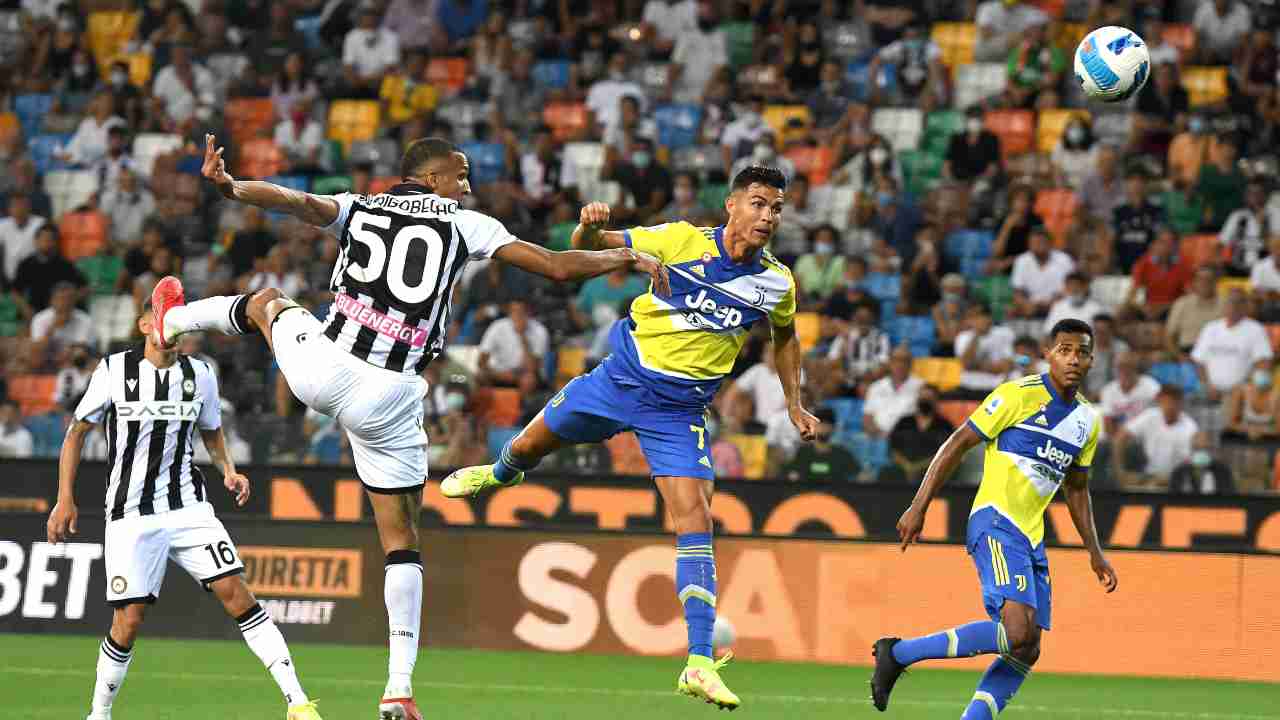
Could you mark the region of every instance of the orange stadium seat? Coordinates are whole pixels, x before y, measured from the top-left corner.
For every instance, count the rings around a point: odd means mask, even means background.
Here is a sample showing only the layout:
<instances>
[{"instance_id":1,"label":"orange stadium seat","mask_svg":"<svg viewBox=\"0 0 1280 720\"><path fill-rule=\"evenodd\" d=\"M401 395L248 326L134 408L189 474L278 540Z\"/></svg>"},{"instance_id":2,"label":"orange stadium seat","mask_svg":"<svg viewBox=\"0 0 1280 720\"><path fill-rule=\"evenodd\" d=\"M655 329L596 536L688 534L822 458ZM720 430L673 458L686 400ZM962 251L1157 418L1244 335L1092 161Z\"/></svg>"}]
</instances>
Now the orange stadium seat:
<instances>
[{"instance_id":1,"label":"orange stadium seat","mask_svg":"<svg viewBox=\"0 0 1280 720\"><path fill-rule=\"evenodd\" d=\"M1037 193L1034 207L1035 211L1045 222L1046 226L1052 234L1056 245L1060 248L1064 245L1066 238L1066 233L1072 222L1080 201L1072 190L1064 188L1042 189Z\"/></svg>"},{"instance_id":2,"label":"orange stadium seat","mask_svg":"<svg viewBox=\"0 0 1280 720\"><path fill-rule=\"evenodd\" d=\"M452 92L456 92L462 89L467 81L469 73L469 61L465 58L449 58L442 57L430 59L426 69L427 82L438 86L447 88Z\"/></svg>"},{"instance_id":3,"label":"orange stadium seat","mask_svg":"<svg viewBox=\"0 0 1280 720\"><path fill-rule=\"evenodd\" d=\"M369 189L369 194L376 194L385 192L402 181L401 177L395 176L378 176L370 180Z\"/></svg>"},{"instance_id":4,"label":"orange stadium seat","mask_svg":"<svg viewBox=\"0 0 1280 720\"><path fill-rule=\"evenodd\" d=\"M1271 323L1266 326L1274 351L1280 353L1280 323Z\"/></svg>"},{"instance_id":5,"label":"orange stadium seat","mask_svg":"<svg viewBox=\"0 0 1280 720\"><path fill-rule=\"evenodd\" d=\"M89 13L87 32L89 49L105 77L109 71L111 62L124 52L125 48L134 35L140 18L139 13L116 11L99 11Z\"/></svg>"},{"instance_id":6,"label":"orange stadium seat","mask_svg":"<svg viewBox=\"0 0 1280 720\"><path fill-rule=\"evenodd\" d=\"M942 392L947 392L958 387L963 369L961 362L955 358L943 358L921 357L913 360L912 373L926 383L935 387Z\"/></svg>"},{"instance_id":7,"label":"orange stadium seat","mask_svg":"<svg viewBox=\"0 0 1280 720\"><path fill-rule=\"evenodd\" d=\"M72 262L80 258L96 255L108 244L109 219L98 210L84 210L65 214L60 222L59 229L61 236L60 246L63 255Z\"/></svg>"},{"instance_id":8,"label":"orange stadium seat","mask_svg":"<svg viewBox=\"0 0 1280 720\"><path fill-rule=\"evenodd\" d=\"M1182 84L1188 93L1191 106L1196 107L1216 104L1224 101L1229 97L1228 76L1228 68L1224 66L1191 66L1183 68L1181 76Z\"/></svg>"},{"instance_id":9,"label":"orange stadium seat","mask_svg":"<svg viewBox=\"0 0 1280 720\"><path fill-rule=\"evenodd\" d=\"M1007 157L1028 152L1033 149L1035 134L1035 113L1029 110L1003 109L985 112L984 118L987 129L1000 138L1002 156Z\"/></svg>"},{"instance_id":10,"label":"orange stadium seat","mask_svg":"<svg viewBox=\"0 0 1280 720\"><path fill-rule=\"evenodd\" d=\"M1088 111L1075 109L1047 109L1039 111L1036 140L1037 152L1048 153L1054 149L1060 140L1068 123L1074 118L1081 118L1085 123L1090 123L1090 115Z\"/></svg>"},{"instance_id":11,"label":"orange stadium seat","mask_svg":"<svg viewBox=\"0 0 1280 720\"><path fill-rule=\"evenodd\" d=\"M568 141L582 137L589 128L589 113L584 103L554 102L546 105L543 110L543 120L550 127L555 138L561 141Z\"/></svg>"},{"instance_id":12,"label":"orange stadium seat","mask_svg":"<svg viewBox=\"0 0 1280 720\"><path fill-rule=\"evenodd\" d=\"M557 380L565 382L584 373L586 368L586 356L587 352L585 348L570 346L565 346L557 349Z\"/></svg>"},{"instance_id":13,"label":"orange stadium seat","mask_svg":"<svg viewBox=\"0 0 1280 720\"><path fill-rule=\"evenodd\" d=\"M236 166L240 174L250 178L264 178L279 174L285 166L286 159L283 153L272 139L260 137L248 140L241 146L239 160Z\"/></svg>"},{"instance_id":14,"label":"orange stadium seat","mask_svg":"<svg viewBox=\"0 0 1280 720\"><path fill-rule=\"evenodd\" d=\"M9 395L20 407L22 415L27 416L41 414L55 409L54 395L56 384L56 375L38 375L15 375L9 382Z\"/></svg>"},{"instance_id":15,"label":"orange stadium seat","mask_svg":"<svg viewBox=\"0 0 1280 720\"><path fill-rule=\"evenodd\" d=\"M473 401L476 405L476 413L489 425L497 427L512 427L518 425L522 415L520 392L513 388L483 387L477 389L473 395Z\"/></svg>"},{"instance_id":16,"label":"orange stadium seat","mask_svg":"<svg viewBox=\"0 0 1280 720\"><path fill-rule=\"evenodd\" d=\"M1163 28L1162 35L1163 41L1179 50L1184 61L1194 52L1197 44L1197 37L1194 29L1190 24L1180 23L1166 23Z\"/></svg>"},{"instance_id":17,"label":"orange stadium seat","mask_svg":"<svg viewBox=\"0 0 1280 720\"><path fill-rule=\"evenodd\" d=\"M21 126L17 115L11 112L4 112L0 114L0 143L11 141L21 133Z\"/></svg>"},{"instance_id":18,"label":"orange stadium seat","mask_svg":"<svg viewBox=\"0 0 1280 720\"><path fill-rule=\"evenodd\" d=\"M933 25L931 33L931 40L940 48L942 56L942 63L949 68L971 64L974 60L974 50L977 32L975 23L945 22L940 22Z\"/></svg>"},{"instance_id":19,"label":"orange stadium seat","mask_svg":"<svg viewBox=\"0 0 1280 720\"><path fill-rule=\"evenodd\" d=\"M979 402L966 400L947 400L939 403L938 408L938 413L945 419L953 425L958 427L964 424L966 420L980 404Z\"/></svg>"},{"instance_id":20,"label":"orange stadium seat","mask_svg":"<svg viewBox=\"0 0 1280 720\"><path fill-rule=\"evenodd\" d=\"M231 140L236 143L244 143L253 138L270 134L275 122L274 107L269 98L236 98L228 101L224 115Z\"/></svg>"},{"instance_id":21,"label":"orange stadium seat","mask_svg":"<svg viewBox=\"0 0 1280 720\"><path fill-rule=\"evenodd\" d=\"M1048 15L1053 18L1061 17L1065 8L1066 0L1035 0L1029 4L1039 8Z\"/></svg>"},{"instance_id":22,"label":"orange stadium seat","mask_svg":"<svg viewBox=\"0 0 1280 720\"><path fill-rule=\"evenodd\" d=\"M795 316L795 326L802 350L807 351L816 346L821 338L821 316L815 312L798 312Z\"/></svg>"},{"instance_id":23,"label":"orange stadium seat","mask_svg":"<svg viewBox=\"0 0 1280 720\"><path fill-rule=\"evenodd\" d=\"M153 57L151 53L141 52L123 56L129 66L129 79L131 84L140 88L145 88L149 86L153 70Z\"/></svg>"},{"instance_id":24,"label":"orange stadium seat","mask_svg":"<svg viewBox=\"0 0 1280 720\"><path fill-rule=\"evenodd\" d=\"M786 157L792 161L798 173L807 176L812 186L825 185L833 169L835 158L831 147L825 146L798 146L786 152Z\"/></svg>"},{"instance_id":25,"label":"orange stadium seat","mask_svg":"<svg viewBox=\"0 0 1280 720\"><path fill-rule=\"evenodd\" d=\"M1213 234L1200 234L1183 237L1180 248L1180 255L1186 261L1195 266L1214 262L1220 258L1222 254L1219 245L1217 236Z\"/></svg>"},{"instance_id":26,"label":"orange stadium seat","mask_svg":"<svg viewBox=\"0 0 1280 720\"><path fill-rule=\"evenodd\" d=\"M372 139L376 136L380 122L380 107L378 101L366 100L336 100L331 103L328 118L328 138L342 144L344 153L348 152L352 142Z\"/></svg>"}]
</instances>

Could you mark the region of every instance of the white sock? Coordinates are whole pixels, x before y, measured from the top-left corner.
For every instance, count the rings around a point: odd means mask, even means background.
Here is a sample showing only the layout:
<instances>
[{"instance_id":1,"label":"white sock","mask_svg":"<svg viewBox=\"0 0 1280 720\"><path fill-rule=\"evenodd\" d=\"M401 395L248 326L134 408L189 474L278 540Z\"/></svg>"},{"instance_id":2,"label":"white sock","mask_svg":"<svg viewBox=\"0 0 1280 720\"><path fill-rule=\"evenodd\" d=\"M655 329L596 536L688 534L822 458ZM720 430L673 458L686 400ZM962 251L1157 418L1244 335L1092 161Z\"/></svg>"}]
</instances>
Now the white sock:
<instances>
[{"instance_id":1,"label":"white sock","mask_svg":"<svg viewBox=\"0 0 1280 720\"><path fill-rule=\"evenodd\" d=\"M388 681L384 694L384 698L407 698L413 695L411 680L418 649L423 589L423 574L419 551L401 550L388 553L384 584L384 597L388 613L389 635L389 648Z\"/></svg>"},{"instance_id":2,"label":"white sock","mask_svg":"<svg viewBox=\"0 0 1280 720\"><path fill-rule=\"evenodd\" d=\"M211 330L231 335L246 334L254 329L248 325L245 309L249 296L245 295L215 296L172 308L165 314L164 331L167 340L185 333Z\"/></svg>"},{"instance_id":3,"label":"white sock","mask_svg":"<svg viewBox=\"0 0 1280 720\"><path fill-rule=\"evenodd\" d=\"M240 629L248 646L259 658L275 680L286 700L287 704L291 706L306 703L308 699L299 682L288 647L283 636L273 621L260 604L255 604L251 609L237 618Z\"/></svg>"},{"instance_id":4,"label":"white sock","mask_svg":"<svg viewBox=\"0 0 1280 720\"><path fill-rule=\"evenodd\" d=\"M108 635L101 644L97 663L96 678L92 703L91 717L109 717L114 700L123 682L132 658L132 648L122 649L112 641Z\"/></svg>"}]
</instances>

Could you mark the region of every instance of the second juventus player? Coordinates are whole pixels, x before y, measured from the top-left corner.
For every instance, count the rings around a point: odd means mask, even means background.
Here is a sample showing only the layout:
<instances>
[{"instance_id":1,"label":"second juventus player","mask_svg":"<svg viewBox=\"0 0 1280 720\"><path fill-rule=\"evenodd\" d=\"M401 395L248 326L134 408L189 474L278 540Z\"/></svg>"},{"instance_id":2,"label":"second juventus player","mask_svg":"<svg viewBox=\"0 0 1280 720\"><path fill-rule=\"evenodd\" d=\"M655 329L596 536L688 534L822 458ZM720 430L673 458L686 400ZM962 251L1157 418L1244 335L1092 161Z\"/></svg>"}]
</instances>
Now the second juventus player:
<instances>
[{"instance_id":1,"label":"second juventus player","mask_svg":"<svg viewBox=\"0 0 1280 720\"><path fill-rule=\"evenodd\" d=\"M284 637L243 581L244 566L229 535L207 501L203 473L192 463L194 430L199 432L213 463L223 471L226 490L235 493L237 505L243 506L250 496L249 482L229 456L222 428L217 380L209 365L155 344L152 332L153 314L149 306L137 321L146 345L105 357L94 371L60 451L58 500L47 523L48 542L57 544L77 532L78 512L74 499L74 486L86 436L95 424L106 425L109 463L104 551L108 603L114 607L111 630L100 646L90 720L110 720L112 707L133 657L133 646L148 606L157 600L170 558L217 597L229 615L236 619L247 644L267 668L286 698L288 720L321 720L314 703L304 694Z\"/></svg>"},{"instance_id":2,"label":"second juventus player","mask_svg":"<svg viewBox=\"0 0 1280 720\"><path fill-rule=\"evenodd\" d=\"M555 252L514 238L497 219L459 206L470 190L468 159L451 142L434 137L411 142L401 161L402 182L383 194L319 196L260 181L237 180L230 175L213 136L207 134L203 173L226 198L288 214L326 230L338 240L339 254L330 282L335 301L324 323L274 287L248 295L213 297L185 304L181 283L174 277L162 278L151 294L157 317L154 343L166 347L183 333L210 329L229 334L262 333L294 395L310 408L336 419L348 434L357 474L366 489L386 558L384 592L389 628L388 680L378 707L381 720L422 720L413 697L411 679L419 645L423 579L417 527L428 463L422 399L428 389L420 373L444 348L453 289L468 261L491 258L558 281L580 280L627 268L650 274L657 294L670 294L667 270L655 257L630 249ZM583 223L601 222L590 205L583 210Z\"/></svg>"}]
</instances>

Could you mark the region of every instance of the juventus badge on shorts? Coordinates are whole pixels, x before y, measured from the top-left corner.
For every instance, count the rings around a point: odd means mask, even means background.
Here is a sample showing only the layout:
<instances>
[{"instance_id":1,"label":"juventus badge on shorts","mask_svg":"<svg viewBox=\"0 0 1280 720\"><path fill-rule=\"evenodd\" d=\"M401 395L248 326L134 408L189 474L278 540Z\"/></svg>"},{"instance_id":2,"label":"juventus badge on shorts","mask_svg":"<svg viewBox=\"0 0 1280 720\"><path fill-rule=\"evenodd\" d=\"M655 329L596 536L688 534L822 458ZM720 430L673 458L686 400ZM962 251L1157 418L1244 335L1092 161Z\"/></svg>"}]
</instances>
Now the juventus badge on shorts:
<instances>
[{"instance_id":1,"label":"juventus badge on shorts","mask_svg":"<svg viewBox=\"0 0 1280 720\"><path fill-rule=\"evenodd\" d=\"M183 392L189 394L194 393L195 389L195 385L194 381L190 379L183 380Z\"/></svg>"},{"instance_id":2,"label":"juventus badge on shorts","mask_svg":"<svg viewBox=\"0 0 1280 720\"><path fill-rule=\"evenodd\" d=\"M110 582L110 586L113 593L122 594L127 588L127 582L123 576L114 576Z\"/></svg>"}]
</instances>

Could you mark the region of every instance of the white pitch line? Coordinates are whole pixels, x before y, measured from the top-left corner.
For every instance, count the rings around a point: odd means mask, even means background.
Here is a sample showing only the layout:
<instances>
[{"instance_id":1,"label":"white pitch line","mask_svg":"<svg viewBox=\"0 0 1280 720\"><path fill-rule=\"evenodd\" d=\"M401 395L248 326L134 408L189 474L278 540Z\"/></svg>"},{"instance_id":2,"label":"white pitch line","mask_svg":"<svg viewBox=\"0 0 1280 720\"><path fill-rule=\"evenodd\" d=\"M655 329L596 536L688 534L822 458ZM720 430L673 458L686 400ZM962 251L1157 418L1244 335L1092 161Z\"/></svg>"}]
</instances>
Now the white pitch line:
<instances>
[{"instance_id":1,"label":"white pitch line","mask_svg":"<svg viewBox=\"0 0 1280 720\"><path fill-rule=\"evenodd\" d=\"M613 688L420 681L414 680L415 687L427 689L558 695L591 695L625 697L675 697L675 693L655 690ZM1236 713L1159 711L1135 708L1109 707L1086 708L1034 705L1014 703L1009 708L1054 716L1102 715L1107 716L1153 718L1175 718L1187 720L1275 720L1279 717ZM764 694L750 694L743 697L746 702L790 704L870 705L870 700L843 696ZM244 677L239 675L153 671L135 671L130 677L143 676L158 679L198 682L212 680L241 681ZM8 666L0 666L0 674L19 674L43 676L96 676L90 670ZM382 687L384 682L351 678L308 675L305 679L308 683L320 684ZM959 709L960 700L917 700L902 698L891 701L895 705Z\"/></svg>"}]
</instances>

